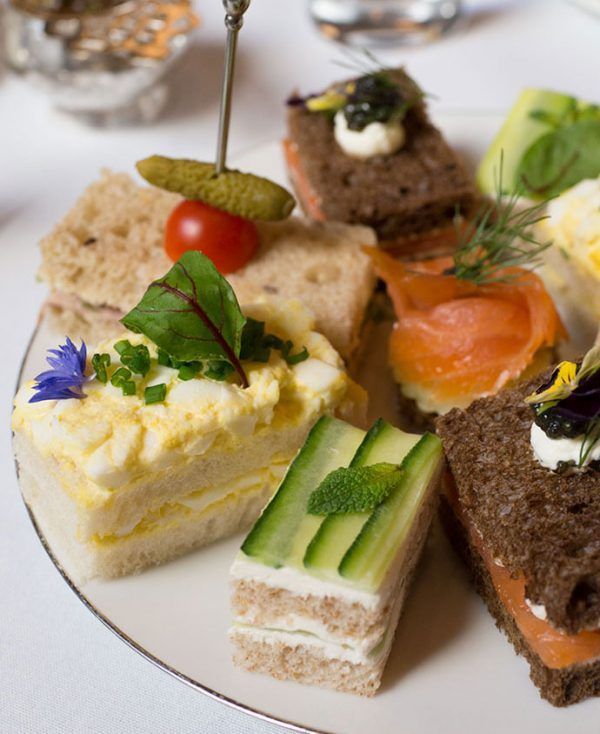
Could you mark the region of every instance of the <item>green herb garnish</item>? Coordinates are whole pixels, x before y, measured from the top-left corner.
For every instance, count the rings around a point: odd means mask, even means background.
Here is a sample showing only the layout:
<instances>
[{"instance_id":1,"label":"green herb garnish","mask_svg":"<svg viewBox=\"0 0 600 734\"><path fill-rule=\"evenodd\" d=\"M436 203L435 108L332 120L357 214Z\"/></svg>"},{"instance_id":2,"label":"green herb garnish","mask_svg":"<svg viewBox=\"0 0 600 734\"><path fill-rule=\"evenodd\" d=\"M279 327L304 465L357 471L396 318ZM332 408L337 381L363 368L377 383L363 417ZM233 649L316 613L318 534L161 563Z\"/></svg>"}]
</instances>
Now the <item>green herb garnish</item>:
<instances>
[{"instance_id":1,"label":"green herb garnish","mask_svg":"<svg viewBox=\"0 0 600 734\"><path fill-rule=\"evenodd\" d=\"M372 465L337 469L328 474L319 486L309 497L307 510L309 514L320 515L355 513L370 511L383 502L400 481L402 473L398 465L387 463L379 463Z\"/></svg>"},{"instance_id":2,"label":"green herb garnish","mask_svg":"<svg viewBox=\"0 0 600 734\"><path fill-rule=\"evenodd\" d=\"M136 391L135 381L131 380L132 374L128 368L122 367L116 370L111 376L110 381L112 385L122 390L123 395L128 396L134 395Z\"/></svg>"},{"instance_id":3,"label":"green herb garnish","mask_svg":"<svg viewBox=\"0 0 600 734\"><path fill-rule=\"evenodd\" d=\"M162 383L153 385L146 388L144 392L144 399L146 406L154 403L163 402L166 396L167 388L166 383Z\"/></svg>"},{"instance_id":4,"label":"green herb garnish","mask_svg":"<svg viewBox=\"0 0 600 734\"><path fill-rule=\"evenodd\" d=\"M106 384L108 380L107 368L111 365L111 359L109 354L105 353L101 354L97 353L93 355L91 362L97 378L100 382Z\"/></svg>"},{"instance_id":5,"label":"green herb garnish","mask_svg":"<svg viewBox=\"0 0 600 734\"><path fill-rule=\"evenodd\" d=\"M265 323L248 317L242 333L241 344L240 359L261 362L267 362L269 358L270 348L264 344L265 330Z\"/></svg>"},{"instance_id":6,"label":"green herb garnish","mask_svg":"<svg viewBox=\"0 0 600 734\"><path fill-rule=\"evenodd\" d=\"M591 454L596 445L600 442L600 418L590 422L584 435L581 447L578 464L578 468L582 468L586 465Z\"/></svg>"},{"instance_id":7,"label":"green herb garnish","mask_svg":"<svg viewBox=\"0 0 600 734\"><path fill-rule=\"evenodd\" d=\"M159 365L171 367L175 368L174 361L168 353L164 350L159 347L157 350L157 361Z\"/></svg>"},{"instance_id":8,"label":"green herb garnish","mask_svg":"<svg viewBox=\"0 0 600 734\"><path fill-rule=\"evenodd\" d=\"M151 283L139 304L122 319L122 323L130 330L143 333L173 359L188 362L206 360L225 361L237 372L243 387L248 387L248 380L240 360L241 336L245 321L236 297L231 287L208 258L198 251L187 251L163 278Z\"/></svg>"},{"instance_id":9,"label":"green herb garnish","mask_svg":"<svg viewBox=\"0 0 600 734\"><path fill-rule=\"evenodd\" d=\"M300 363L304 361L309 357L309 353L306 347L303 347L301 351L295 354L288 354L285 358L286 362L290 365L295 365Z\"/></svg>"},{"instance_id":10,"label":"green herb garnish","mask_svg":"<svg viewBox=\"0 0 600 734\"><path fill-rule=\"evenodd\" d=\"M182 364L181 365L178 370L178 378L183 381L188 381L192 379L197 376L202 369L202 363L198 362L191 362Z\"/></svg>"},{"instance_id":11,"label":"green herb garnish","mask_svg":"<svg viewBox=\"0 0 600 734\"><path fill-rule=\"evenodd\" d=\"M148 348L144 345L133 346L128 340L120 340L113 345L120 356L121 363L132 371L131 372L145 376L148 372L150 368L150 356Z\"/></svg>"},{"instance_id":12,"label":"green herb garnish","mask_svg":"<svg viewBox=\"0 0 600 734\"><path fill-rule=\"evenodd\" d=\"M516 172L516 180L522 193L537 198L555 196L584 179L597 177L600 173L600 106L581 103L572 96L560 114L544 109L533 109L529 114L530 118L547 126L551 130L535 140L524 153Z\"/></svg>"},{"instance_id":13,"label":"green herb garnish","mask_svg":"<svg viewBox=\"0 0 600 734\"><path fill-rule=\"evenodd\" d=\"M544 202L523 208L519 204L519 194L515 193L505 198L502 192L502 177L503 159L501 155L495 200L483 205L475 216L473 226L464 229L457 225L458 246L454 254L454 266L444 273L452 275L461 280L470 281L477 285L502 282L509 282L515 278L514 274L499 272L507 268L527 266L534 268L541 263L540 254L551 246L551 242L540 242L532 230L534 225L547 218Z\"/></svg>"},{"instance_id":14,"label":"green herb garnish","mask_svg":"<svg viewBox=\"0 0 600 734\"><path fill-rule=\"evenodd\" d=\"M204 367L203 374L206 377L214 380L221 381L225 380L232 373L233 369L230 364L224 361L213 360Z\"/></svg>"},{"instance_id":15,"label":"green herb garnish","mask_svg":"<svg viewBox=\"0 0 600 734\"><path fill-rule=\"evenodd\" d=\"M525 152L517 170L517 179L526 195L545 198L555 196L584 179L595 178L600 174L600 119L583 119L543 135Z\"/></svg>"},{"instance_id":16,"label":"green herb garnish","mask_svg":"<svg viewBox=\"0 0 600 734\"><path fill-rule=\"evenodd\" d=\"M281 352L283 358L288 364L293 365L301 362L309 357L309 352L305 346L297 354L291 354L294 346L291 340L285 341L273 334L265 334L265 323L248 317L242 335L241 359L259 362L268 362L271 348Z\"/></svg>"}]
</instances>

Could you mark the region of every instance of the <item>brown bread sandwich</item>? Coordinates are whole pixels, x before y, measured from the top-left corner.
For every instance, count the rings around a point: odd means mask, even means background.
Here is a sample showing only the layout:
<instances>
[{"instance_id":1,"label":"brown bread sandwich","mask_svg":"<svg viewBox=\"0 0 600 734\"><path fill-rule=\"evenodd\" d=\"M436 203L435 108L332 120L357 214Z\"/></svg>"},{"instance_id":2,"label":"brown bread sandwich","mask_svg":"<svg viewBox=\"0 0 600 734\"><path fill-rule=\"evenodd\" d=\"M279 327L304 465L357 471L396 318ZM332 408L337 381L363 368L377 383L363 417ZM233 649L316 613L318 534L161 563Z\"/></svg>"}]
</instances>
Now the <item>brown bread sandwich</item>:
<instances>
[{"instance_id":1,"label":"brown bread sandwich","mask_svg":"<svg viewBox=\"0 0 600 734\"><path fill-rule=\"evenodd\" d=\"M140 185L127 174L104 171L99 179L88 186L74 206L41 242L42 261L40 275L50 288L46 309L58 331L80 335L89 343L120 333L119 319L138 301L150 281L159 276L183 253L181 240L172 235L170 244L165 230L179 217L179 223L194 229L180 217L187 207L201 207L211 212L202 202L186 201L181 195L160 188ZM255 229L256 245L245 262L235 262L224 270L241 303L250 303L260 298L300 300L315 316L318 327L347 361L358 347L368 304L373 292L375 277L368 257L360 250L363 245L375 243L375 235L369 228L335 223L317 223L298 217L291 217L278 221L247 222ZM224 250L222 229L213 239L214 251L208 253L217 263ZM167 244L179 246L174 254Z\"/></svg>"},{"instance_id":2,"label":"brown bread sandwich","mask_svg":"<svg viewBox=\"0 0 600 734\"><path fill-rule=\"evenodd\" d=\"M417 240L413 246L408 236L448 227L458 209L465 215L471 210L475 193L474 185L458 157L429 119L421 90L403 69L377 68L363 76L335 84L322 94L305 97L293 96L288 100L288 136L284 146L290 178L305 213L315 219L368 225L376 231L380 240L403 240L406 249L416 256L432 253L424 251ZM447 241L432 237L433 254L446 251Z\"/></svg>"},{"instance_id":3,"label":"brown bread sandwich","mask_svg":"<svg viewBox=\"0 0 600 734\"><path fill-rule=\"evenodd\" d=\"M552 373L494 396L478 400L465 410L456 409L436 421L449 466L442 503L442 518L452 541L468 567L476 587L501 630L531 665L531 677L543 697L556 706L565 706L600 693L600 350L594 349L580 363L562 362Z\"/></svg>"}]
</instances>

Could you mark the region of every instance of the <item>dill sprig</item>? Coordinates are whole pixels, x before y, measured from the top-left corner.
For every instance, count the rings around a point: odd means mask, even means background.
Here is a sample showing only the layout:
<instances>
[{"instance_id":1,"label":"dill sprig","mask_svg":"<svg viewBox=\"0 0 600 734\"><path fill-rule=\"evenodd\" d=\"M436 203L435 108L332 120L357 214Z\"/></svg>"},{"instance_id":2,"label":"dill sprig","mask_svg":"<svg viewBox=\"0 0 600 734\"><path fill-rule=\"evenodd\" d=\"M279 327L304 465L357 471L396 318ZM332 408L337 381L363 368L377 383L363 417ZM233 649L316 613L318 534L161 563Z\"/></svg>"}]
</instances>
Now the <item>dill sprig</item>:
<instances>
[{"instance_id":1,"label":"dill sprig","mask_svg":"<svg viewBox=\"0 0 600 734\"><path fill-rule=\"evenodd\" d=\"M585 466L590 456L595 447L600 441L600 417L590 423L585 433L581 446L578 464L578 467L581 468Z\"/></svg>"},{"instance_id":2,"label":"dill sprig","mask_svg":"<svg viewBox=\"0 0 600 734\"><path fill-rule=\"evenodd\" d=\"M476 214L474 226L461 230L457 229L458 245L454 255L454 265L446 274L452 274L458 279L470 281L478 285L493 283L506 283L515 278L515 274L500 272L507 268L527 266L532 269L542 264L541 253L552 245L551 241L543 242L539 241L532 228L547 217L545 213L547 200L524 208L519 207L519 194L515 193L505 198L502 187L503 156L501 153L499 172L495 186L496 192L494 201L484 204Z\"/></svg>"},{"instance_id":3,"label":"dill sprig","mask_svg":"<svg viewBox=\"0 0 600 734\"><path fill-rule=\"evenodd\" d=\"M389 71L390 69L384 64L369 50L365 48L353 49L344 46L342 53L347 59L334 59L333 63L340 67L365 76Z\"/></svg>"}]
</instances>

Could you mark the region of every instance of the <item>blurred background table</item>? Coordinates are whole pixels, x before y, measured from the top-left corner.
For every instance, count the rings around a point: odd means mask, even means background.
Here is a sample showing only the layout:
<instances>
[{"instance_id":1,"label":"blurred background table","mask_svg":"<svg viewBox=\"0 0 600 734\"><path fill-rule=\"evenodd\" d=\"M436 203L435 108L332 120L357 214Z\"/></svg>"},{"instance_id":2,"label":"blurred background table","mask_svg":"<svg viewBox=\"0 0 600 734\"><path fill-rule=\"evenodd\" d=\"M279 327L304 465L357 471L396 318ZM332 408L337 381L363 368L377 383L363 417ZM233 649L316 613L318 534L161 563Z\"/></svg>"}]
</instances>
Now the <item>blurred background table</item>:
<instances>
[{"instance_id":1,"label":"blurred background table","mask_svg":"<svg viewBox=\"0 0 600 734\"><path fill-rule=\"evenodd\" d=\"M103 166L132 172L135 160L156 152L209 159L214 155L224 36L221 1L205 0L196 4L203 22L188 53L171 75L171 98L164 115L153 125L112 129L94 129L51 109L46 98L24 81L0 68L0 303L2 413L0 517L0 731L9 733L192 732L277 732L281 728L251 718L207 698L166 675L131 651L86 611L52 567L33 532L20 499L13 468L9 437L10 403L18 369L46 289L35 281L39 240ZM555 0L474 1L465 3L465 17L444 39L423 47L388 49L377 54L385 62L406 64L409 71L431 95L431 112L505 112L524 86L549 87L599 102L598 59L600 20L568 3ZM284 129L283 100L296 85L304 91L317 90L345 73L333 63L341 57L341 48L321 38L309 20L304 0L254 0L241 35L230 140L232 154L282 136Z\"/></svg>"}]
</instances>

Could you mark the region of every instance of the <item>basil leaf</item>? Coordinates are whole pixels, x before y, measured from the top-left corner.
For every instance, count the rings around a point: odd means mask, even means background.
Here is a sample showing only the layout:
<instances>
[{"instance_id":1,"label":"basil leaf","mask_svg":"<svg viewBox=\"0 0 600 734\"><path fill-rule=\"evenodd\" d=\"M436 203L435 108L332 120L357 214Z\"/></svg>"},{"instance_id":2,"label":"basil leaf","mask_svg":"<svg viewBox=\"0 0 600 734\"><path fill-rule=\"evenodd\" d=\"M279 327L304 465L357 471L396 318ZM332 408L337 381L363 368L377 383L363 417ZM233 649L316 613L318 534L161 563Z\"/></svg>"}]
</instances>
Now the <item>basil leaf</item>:
<instances>
[{"instance_id":1,"label":"basil leaf","mask_svg":"<svg viewBox=\"0 0 600 734\"><path fill-rule=\"evenodd\" d=\"M548 133L539 138L526 150L517 169L517 178L525 194L543 198L555 196L586 178L596 178L600 173L600 119L581 119L575 122Z\"/></svg>"},{"instance_id":2,"label":"basil leaf","mask_svg":"<svg viewBox=\"0 0 600 734\"><path fill-rule=\"evenodd\" d=\"M309 514L319 515L340 514L363 512L372 510L384 501L401 479L401 471L398 465L386 463L379 463L372 465L337 469L328 474L316 490L310 495L307 508Z\"/></svg>"},{"instance_id":3,"label":"basil leaf","mask_svg":"<svg viewBox=\"0 0 600 734\"><path fill-rule=\"evenodd\" d=\"M151 283L138 305L121 320L128 329L144 334L173 359L183 362L199 361L207 359L227 362L237 371L244 387L248 387L248 381L239 359L242 332L245 320L235 295L231 287L208 258L198 251L187 251L165 276Z\"/></svg>"}]
</instances>

